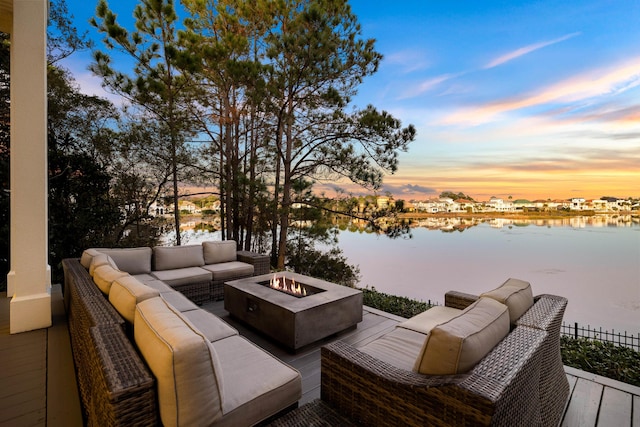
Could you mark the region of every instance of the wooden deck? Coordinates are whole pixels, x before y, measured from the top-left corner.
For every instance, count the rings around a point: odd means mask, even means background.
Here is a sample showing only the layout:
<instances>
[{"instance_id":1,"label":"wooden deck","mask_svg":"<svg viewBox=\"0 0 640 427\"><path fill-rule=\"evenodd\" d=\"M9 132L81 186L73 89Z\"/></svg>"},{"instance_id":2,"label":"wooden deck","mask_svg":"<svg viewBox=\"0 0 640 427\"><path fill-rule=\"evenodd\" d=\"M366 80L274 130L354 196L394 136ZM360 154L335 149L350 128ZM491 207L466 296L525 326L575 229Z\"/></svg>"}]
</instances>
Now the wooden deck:
<instances>
[{"instance_id":1,"label":"wooden deck","mask_svg":"<svg viewBox=\"0 0 640 427\"><path fill-rule=\"evenodd\" d=\"M6 293L0 293L0 426L82 426L82 422L80 406L66 318L60 285L54 285L52 289L52 324L51 328L9 335L10 299L6 297Z\"/></svg>"},{"instance_id":2,"label":"wooden deck","mask_svg":"<svg viewBox=\"0 0 640 427\"><path fill-rule=\"evenodd\" d=\"M0 426L80 426L81 422L78 394L75 382L69 339L59 286L54 288L52 293L53 325L50 329L9 335L9 301L4 294L0 294ZM572 389L562 426L629 426L640 427L640 387L632 386L571 368L564 367ZM221 317L258 345L299 370L303 378L303 394L300 405L320 397L320 346L331 340L340 339L357 346L362 345L391 330L402 318L370 308L365 308L362 321L357 328L343 332L322 342L304 348L293 354L273 343L269 339L231 318L223 307L223 301L206 304L202 307Z\"/></svg>"}]
</instances>

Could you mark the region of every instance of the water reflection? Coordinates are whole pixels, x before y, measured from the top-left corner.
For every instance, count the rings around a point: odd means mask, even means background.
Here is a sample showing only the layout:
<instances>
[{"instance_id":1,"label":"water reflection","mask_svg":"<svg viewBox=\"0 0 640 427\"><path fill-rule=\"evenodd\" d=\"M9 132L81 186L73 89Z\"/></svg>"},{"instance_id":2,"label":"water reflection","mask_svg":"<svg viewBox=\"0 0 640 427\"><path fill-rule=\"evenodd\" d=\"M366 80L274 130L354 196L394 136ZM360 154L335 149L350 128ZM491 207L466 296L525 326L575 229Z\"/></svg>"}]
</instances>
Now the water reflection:
<instances>
[{"instance_id":1,"label":"water reflection","mask_svg":"<svg viewBox=\"0 0 640 427\"><path fill-rule=\"evenodd\" d=\"M595 227L631 227L635 224L640 224L640 216L630 215L594 215L592 216L576 216L561 218L516 218L458 217L433 217L416 219L412 221L411 227L416 228L420 227L432 230L438 230L446 232L451 232L456 231L461 232L480 224L487 223L493 228L537 226L540 227L563 227L584 228L588 226Z\"/></svg>"},{"instance_id":2,"label":"water reflection","mask_svg":"<svg viewBox=\"0 0 640 427\"><path fill-rule=\"evenodd\" d=\"M429 218L413 222L412 239L391 239L372 233L341 231L338 244L349 263L358 266L362 276L360 286L372 286L383 292L423 300L442 301L446 291L455 290L477 294L496 287L510 276L531 282L535 294L549 293L566 296L570 301L564 320L621 331L640 332L640 222L638 217L600 215L554 219L462 218Z\"/></svg>"},{"instance_id":3,"label":"water reflection","mask_svg":"<svg viewBox=\"0 0 640 427\"><path fill-rule=\"evenodd\" d=\"M640 217L629 215L597 215L536 219L457 217L431 217L413 220L411 227L412 239L391 239L366 230L363 225L353 222L340 224L339 246L349 263L358 266L362 275L360 286L372 286L383 292L423 300L442 301L446 291L455 290L478 294L497 286L511 276L531 282L535 294L549 293L565 296L570 300L564 320L616 331L640 332ZM220 240L220 231L200 230L195 223L193 229L183 231L183 244L196 244L206 240ZM164 237L171 239L170 233Z\"/></svg>"}]
</instances>

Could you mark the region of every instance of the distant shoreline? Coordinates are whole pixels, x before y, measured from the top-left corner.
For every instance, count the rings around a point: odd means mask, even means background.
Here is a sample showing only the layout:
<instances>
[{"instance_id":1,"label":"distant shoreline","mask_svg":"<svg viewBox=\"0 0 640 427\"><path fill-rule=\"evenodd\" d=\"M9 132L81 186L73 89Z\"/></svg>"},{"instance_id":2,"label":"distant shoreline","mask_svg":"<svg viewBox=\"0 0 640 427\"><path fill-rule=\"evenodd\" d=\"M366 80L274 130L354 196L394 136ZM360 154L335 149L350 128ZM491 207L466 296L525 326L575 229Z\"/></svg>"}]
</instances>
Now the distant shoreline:
<instances>
[{"instance_id":1,"label":"distant shoreline","mask_svg":"<svg viewBox=\"0 0 640 427\"><path fill-rule=\"evenodd\" d=\"M517 219L560 219L576 217L609 216L630 216L636 218L640 218L640 212L636 211L614 212L598 212L586 211L549 212L477 212L473 213L463 212L440 212L436 213L416 212L405 212L398 214L399 218L404 219L444 218L494 218Z\"/></svg>"}]
</instances>

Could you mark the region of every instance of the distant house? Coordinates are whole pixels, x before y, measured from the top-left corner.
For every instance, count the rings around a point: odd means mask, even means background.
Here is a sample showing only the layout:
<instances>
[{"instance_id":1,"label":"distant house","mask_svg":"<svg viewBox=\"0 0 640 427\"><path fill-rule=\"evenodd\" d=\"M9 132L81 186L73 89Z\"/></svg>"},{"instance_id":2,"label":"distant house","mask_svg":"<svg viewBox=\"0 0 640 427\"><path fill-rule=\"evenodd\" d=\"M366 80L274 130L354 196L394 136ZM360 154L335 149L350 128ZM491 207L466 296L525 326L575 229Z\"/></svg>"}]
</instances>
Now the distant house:
<instances>
[{"instance_id":1,"label":"distant house","mask_svg":"<svg viewBox=\"0 0 640 427\"><path fill-rule=\"evenodd\" d=\"M464 199L460 198L462 199L457 199L453 202L458 205L457 206L460 211L468 211L475 212L477 211L475 202L467 199Z\"/></svg>"},{"instance_id":2,"label":"distant house","mask_svg":"<svg viewBox=\"0 0 640 427\"><path fill-rule=\"evenodd\" d=\"M572 198L571 200L571 204L570 209L573 210L583 210L587 209L586 200L583 198Z\"/></svg>"},{"instance_id":3,"label":"distant house","mask_svg":"<svg viewBox=\"0 0 640 427\"><path fill-rule=\"evenodd\" d=\"M518 199L512 202L515 210L518 211L522 211L526 209L529 209L537 207L536 206L535 202L532 202L526 199Z\"/></svg>"},{"instance_id":4,"label":"distant house","mask_svg":"<svg viewBox=\"0 0 640 427\"><path fill-rule=\"evenodd\" d=\"M178 207L180 211L186 211L190 213L191 214L197 214L201 213L201 209L194 203L190 201L186 200L183 200L178 203Z\"/></svg>"},{"instance_id":5,"label":"distant house","mask_svg":"<svg viewBox=\"0 0 640 427\"><path fill-rule=\"evenodd\" d=\"M154 216L164 216L169 210L166 206L156 201L156 202L152 203L149 208L149 215Z\"/></svg>"},{"instance_id":6,"label":"distant house","mask_svg":"<svg viewBox=\"0 0 640 427\"><path fill-rule=\"evenodd\" d=\"M492 197L487 204L490 210L498 212L510 212L515 211L515 207L513 202L509 201L505 202L503 199Z\"/></svg>"},{"instance_id":7,"label":"distant house","mask_svg":"<svg viewBox=\"0 0 640 427\"><path fill-rule=\"evenodd\" d=\"M417 211L431 213L437 213L439 210L439 199L429 199L425 201L414 201L413 203L414 207Z\"/></svg>"},{"instance_id":8,"label":"distant house","mask_svg":"<svg viewBox=\"0 0 640 427\"><path fill-rule=\"evenodd\" d=\"M377 208L380 209L384 209L395 206L395 202L392 198L386 197L384 197L380 196L382 197L377 197L376 202Z\"/></svg>"}]
</instances>

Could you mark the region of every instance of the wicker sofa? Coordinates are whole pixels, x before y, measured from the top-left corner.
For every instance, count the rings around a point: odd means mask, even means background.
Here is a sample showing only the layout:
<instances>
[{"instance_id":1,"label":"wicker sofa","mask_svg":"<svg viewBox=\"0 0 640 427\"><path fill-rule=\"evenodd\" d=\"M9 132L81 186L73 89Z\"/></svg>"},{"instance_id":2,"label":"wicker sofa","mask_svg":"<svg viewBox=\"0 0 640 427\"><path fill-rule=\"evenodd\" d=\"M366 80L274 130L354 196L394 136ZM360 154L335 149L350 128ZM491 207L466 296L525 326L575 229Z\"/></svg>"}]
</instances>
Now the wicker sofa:
<instances>
[{"instance_id":1,"label":"wicker sofa","mask_svg":"<svg viewBox=\"0 0 640 427\"><path fill-rule=\"evenodd\" d=\"M567 301L564 297L541 295L534 298L529 283L510 278L502 286L479 297L458 292L449 292L445 297L445 306L435 307L398 325L394 330L358 348L340 341L324 346L321 351L321 395L323 400L352 421L364 425L557 425L561 419L569 393L569 385L563 369L560 351L560 328ZM497 322L503 327L506 321L507 329L504 337L494 329ZM497 315L486 321L486 313L496 309ZM475 311L481 314L465 323L465 319ZM490 325L488 336L482 336L485 325ZM500 305L506 305L507 319L501 311Z\"/></svg>"},{"instance_id":2,"label":"wicker sofa","mask_svg":"<svg viewBox=\"0 0 640 427\"><path fill-rule=\"evenodd\" d=\"M126 248L93 248L84 251L81 262L88 270L94 255L107 254L113 263L119 270L127 272L143 283L153 286L158 280L180 292L198 304L213 300L221 300L224 296L222 284L226 281L269 273L269 256L253 252L237 250L235 240L209 241L194 245Z\"/></svg>"},{"instance_id":3,"label":"wicker sofa","mask_svg":"<svg viewBox=\"0 0 640 427\"><path fill-rule=\"evenodd\" d=\"M132 275L113 268L112 261L101 265L104 253L83 253L84 261L90 260L88 269L77 259L63 259L65 295L73 354L82 403L85 424L91 426L163 425L168 426L193 425L252 425L296 407L301 395L301 376L298 372L244 338L223 320L199 307L181 293L158 280L145 284Z\"/></svg>"}]
</instances>

